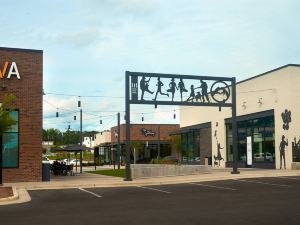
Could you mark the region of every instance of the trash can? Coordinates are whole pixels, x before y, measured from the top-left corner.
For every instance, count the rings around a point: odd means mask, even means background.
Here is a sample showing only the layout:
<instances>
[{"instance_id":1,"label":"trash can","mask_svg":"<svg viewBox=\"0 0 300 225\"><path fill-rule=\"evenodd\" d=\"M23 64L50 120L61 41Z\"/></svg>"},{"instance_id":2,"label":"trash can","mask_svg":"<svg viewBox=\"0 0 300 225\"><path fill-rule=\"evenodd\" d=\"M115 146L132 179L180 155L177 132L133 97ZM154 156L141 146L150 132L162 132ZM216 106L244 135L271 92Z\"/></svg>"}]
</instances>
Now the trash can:
<instances>
[{"instance_id":1,"label":"trash can","mask_svg":"<svg viewBox=\"0 0 300 225\"><path fill-rule=\"evenodd\" d=\"M42 166L42 181L50 181L50 164L48 163L43 163Z\"/></svg>"},{"instance_id":2,"label":"trash can","mask_svg":"<svg viewBox=\"0 0 300 225\"><path fill-rule=\"evenodd\" d=\"M204 165L212 165L212 157L205 157L204 160L204 162L205 160Z\"/></svg>"}]
</instances>

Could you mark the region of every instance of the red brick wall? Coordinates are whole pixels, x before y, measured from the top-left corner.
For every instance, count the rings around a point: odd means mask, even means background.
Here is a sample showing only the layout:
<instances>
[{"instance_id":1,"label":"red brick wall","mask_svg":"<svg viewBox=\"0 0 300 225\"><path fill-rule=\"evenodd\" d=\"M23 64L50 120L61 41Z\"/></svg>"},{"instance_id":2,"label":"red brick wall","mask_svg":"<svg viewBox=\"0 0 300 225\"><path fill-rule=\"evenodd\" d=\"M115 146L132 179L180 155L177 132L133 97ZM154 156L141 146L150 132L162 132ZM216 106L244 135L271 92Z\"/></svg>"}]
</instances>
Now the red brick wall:
<instances>
[{"instance_id":1,"label":"red brick wall","mask_svg":"<svg viewBox=\"0 0 300 225\"><path fill-rule=\"evenodd\" d=\"M6 86L5 90L0 89L0 102L1 102L5 93L11 93L16 95L15 105L19 112L19 168L3 169L3 182L41 181L41 177L42 139L42 102L43 80L43 52L36 50L11 49L7 48L0 48L0 68L3 69L4 62L8 61L10 62L14 61L17 65L21 78L19 81L14 75L11 79L0 79L1 87L3 82Z\"/></svg>"},{"instance_id":2,"label":"red brick wall","mask_svg":"<svg viewBox=\"0 0 300 225\"><path fill-rule=\"evenodd\" d=\"M132 124L131 127L131 140L137 140L147 141L155 140L155 142L158 138L157 134L158 130L158 125L156 124ZM161 124L160 127L160 141L169 140L169 133L179 130L179 125L167 124ZM120 131L120 135L121 133L120 139L121 143L124 143L126 138L126 126L125 124L121 124ZM150 129L155 133L154 137L150 136L145 137L145 136L141 131L142 127L148 130ZM112 143L116 142L115 134L115 130L117 130L117 126L111 128L111 132L112 138L111 136Z\"/></svg>"}]
</instances>

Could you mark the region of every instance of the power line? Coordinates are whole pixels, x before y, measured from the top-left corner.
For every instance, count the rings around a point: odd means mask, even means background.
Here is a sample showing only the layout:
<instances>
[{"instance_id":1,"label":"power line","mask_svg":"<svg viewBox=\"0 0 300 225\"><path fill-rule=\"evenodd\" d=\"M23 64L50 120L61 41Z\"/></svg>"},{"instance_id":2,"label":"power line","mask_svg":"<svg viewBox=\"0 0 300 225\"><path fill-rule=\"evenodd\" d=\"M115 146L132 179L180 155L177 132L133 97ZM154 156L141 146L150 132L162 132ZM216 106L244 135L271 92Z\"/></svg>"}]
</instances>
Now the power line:
<instances>
[{"instance_id":1,"label":"power line","mask_svg":"<svg viewBox=\"0 0 300 225\"><path fill-rule=\"evenodd\" d=\"M126 97L120 96L114 96L98 95L79 95L71 94L55 93L47 92L44 94L49 95L65 96L74 97L90 98L120 98L124 99Z\"/></svg>"}]
</instances>

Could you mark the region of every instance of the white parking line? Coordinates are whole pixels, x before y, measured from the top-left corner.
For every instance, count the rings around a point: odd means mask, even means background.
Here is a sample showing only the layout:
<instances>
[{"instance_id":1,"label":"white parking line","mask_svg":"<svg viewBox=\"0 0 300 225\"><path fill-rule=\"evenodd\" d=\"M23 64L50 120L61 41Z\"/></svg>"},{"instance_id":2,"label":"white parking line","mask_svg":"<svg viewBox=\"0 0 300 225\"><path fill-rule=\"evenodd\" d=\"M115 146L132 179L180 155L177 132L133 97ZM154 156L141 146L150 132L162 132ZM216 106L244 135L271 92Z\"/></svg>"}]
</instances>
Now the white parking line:
<instances>
[{"instance_id":1,"label":"white parking line","mask_svg":"<svg viewBox=\"0 0 300 225\"><path fill-rule=\"evenodd\" d=\"M253 183L267 185L275 186L286 187L292 187L289 185L279 184L269 183L257 181L243 180L236 179L236 181L244 182L249 183Z\"/></svg>"},{"instance_id":2,"label":"white parking line","mask_svg":"<svg viewBox=\"0 0 300 225\"><path fill-rule=\"evenodd\" d=\"M288 177L277 177L283 179L296 180L300 180L300 178Z\"/></svg>"},{"instance_id":3,"label":"white parking line","mask_svg":"<svg viewBox=\"0 0 300 225\"><path fill-rule=\"evenodd\" d=\"M213 188L222 189L227 190L236 191L236 189L225 187L219 186L207 185L196 183L190 183L188 184L194 185L206 187Z\"/></svg>"},{"instance_id":4,"label":"white parking line","mask_svg":"<svg viewBox=\"0 0 300 225\"><path fill-rule=\"evenodd\" d=\"M144 189L153 190L151 191L156 191L168 194L171 194L171 192L166 191L154 188L147 187L143 186L136 186L136 187Z\"/></svg>"},{"instance_id":5,"label":"white parking line","mask_svg":"<svg viewBox=\"0 0 300 225\"><path fill-rule=\"evenodd\" d=\"M82 188L77 188L82 191L90 194L98 198L102 198L103 197L93 192L89 191L86 190Z\"/></svg>"}]
</instances>

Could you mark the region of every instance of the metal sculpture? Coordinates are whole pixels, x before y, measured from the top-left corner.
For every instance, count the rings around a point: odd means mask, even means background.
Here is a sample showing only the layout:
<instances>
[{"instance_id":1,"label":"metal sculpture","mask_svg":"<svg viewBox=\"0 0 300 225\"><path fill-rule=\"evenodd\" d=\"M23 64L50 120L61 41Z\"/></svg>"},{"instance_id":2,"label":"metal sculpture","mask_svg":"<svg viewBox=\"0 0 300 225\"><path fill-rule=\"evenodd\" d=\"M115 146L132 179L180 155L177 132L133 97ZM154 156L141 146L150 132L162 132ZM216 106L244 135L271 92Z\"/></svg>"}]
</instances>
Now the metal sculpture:
<instances>
[{"instance_id":1,"label":"metal sculpture","mask_svg":"<svg viewBox=\"0 0 300 225\"><path fill-rule=\"evenodd\" d=\"M289 140L285 141L285 137L286 136L282 135L282 141L281 139L279 150L280 148L280 169L282 169L282 160L284 163L284 169L286 169L286 165L285 154L285 149L287 145L288 147L288 141Z\"/></svg>"},{"instance_id":2,"label":"metal sculpture","mask_svg":"<svg viewBox=\"0 0 300 225\"><path fill-rule=\"evenodd\" d=\"M178 88L175 82L175 78L172 78L170 84L169 85L169 89L166 91L169 92L172 94L172 103L174 100L174 95L177 88L178 91Z\"/></svg>"},{"instance_id":3,"label":"metal sculpture","mask_svg":"<svg viewBox=\"0 0 300 225\"><path fill-rule=\"evenodd\" d=\"M140 81L140 88L142 92L141 96L141 100L144 100L144 95L145 91L151 94L155 93L149 90L149 84L151 77L147 80L146 80L145 76L142 76L142 79Z\"/></svg>"},{"instance_id":4,"label":"metal sculpture","mask_svg":"<svg viewBox=\"0 0 300 225\"><path fill-rule=\"evenodd\" d=\"M223 160L224 162L224 159L221 154L221 149L223 149L225 148L222 148L219 142L217 142L217 149L218 153L217 151L217 156L214 155L214 161L215 159L214 164L214 166L216 166L220 167L220 161Z\"/></svg>"},{"instance_id":5,"label":"metal sculpture","mask_svg":"<svg viewBox=\"0 0 300 225\"><path fill-rule=\"evenodd\" d=\"M195 96L195 90L194 85L191 85L190 90L190 95L188 99L185 101L192 101L193 103Z\"/></svg>"},{"instance_id":6,"label":"metal sculpture","mask_svg":"<svg viewBox=\"0 0 300 225\"><path fill-rule=\"evenodd\" d=\"M230 89L228 85L225 82L221 81L217 81L213 83L211 87L211 96L215 102L226 102L230 97Z\"/></svg>"},{"instance_id":7,"label":"metal sculpture","mask_svg":"<svg viewBox=\"0 0 300 225\"><path fill-rule=\"evenodd\" d=\"M201 84L199 88L201 88L202 92L202 94L201 92L203 102L205 102L206 99L207 102L211 102L209 101L208 92L208 87L207 83L202 80L200 80Z\"/></svg>"},{"instance_id":8,"label":"metal sculpture","mask_svg":"<svg viewBox=\"0 0 300 225\"><path fill-rule=\"evenodd\" d=\"M181 101L183 101L182 96L184 92L189 92L187 91L189 90L185 89L185 85L183 81L183 78L180 78L180 82L178 84L179 92L180 90Z\"/></svg>"},{"instance_id":9,"label":"metal sculpture","mask_svg":"<svg viewBox=\"0 0 300 225\"><path fill-rule=\"evenodd\" d=\"M289 130L289 123L291 123L291 111L286 109L285 110L281 115L283 122L283 129L285 130Z\"/></svg>"},{"instance_id":10,"label":"metal sculpture","mask_svg":"<svg viewBox=\"0 0 300 225\"><path fill-rule=\"evenodd\" d=\"M161 88L163 88L161 87L165 85L160 81L160 77L158 77L157 80L157 85L156 83L157 89L155 96L156 97L152 100L155 101L156 101L158 94L165 95L169 97L169 94L167 93L163 93Z\"/></svg>"},{"instance_id":11,"label":"metal sculpture","mask_svg":"<svg viewBox=\"0 0 300 225\"><path fill-rule=\"evenodd\" d=\"M166 74L143 73L137 72L131 72L127 71L125 83L126 87L125 92L126 100L125 104L126 108L126 156L126 180L131 180L130 165L130 104L139 104L166 105L191 106L208 106L221 108L222 107L231 107L232 109L233 150L233 169L232 173L239 173L237 169L237 153L236 122L236 81L234 77L220 77L200 76L188 75ZM218 142L218 153L215 159L220 161L224 160L219 150L223 149ZM140 98L138 98L138 93L139 89L141 92ZM166 91L162 90L164 86L167 86ZM185 89L187 84L191 89ZM149 95L145 97L146 91ZM156 91L151 91L155 88L156 86ZM157 79L157 81L153 80L152 78ZM167 81L167 85L163 84Z\"/></svg>"}]
</instances>

